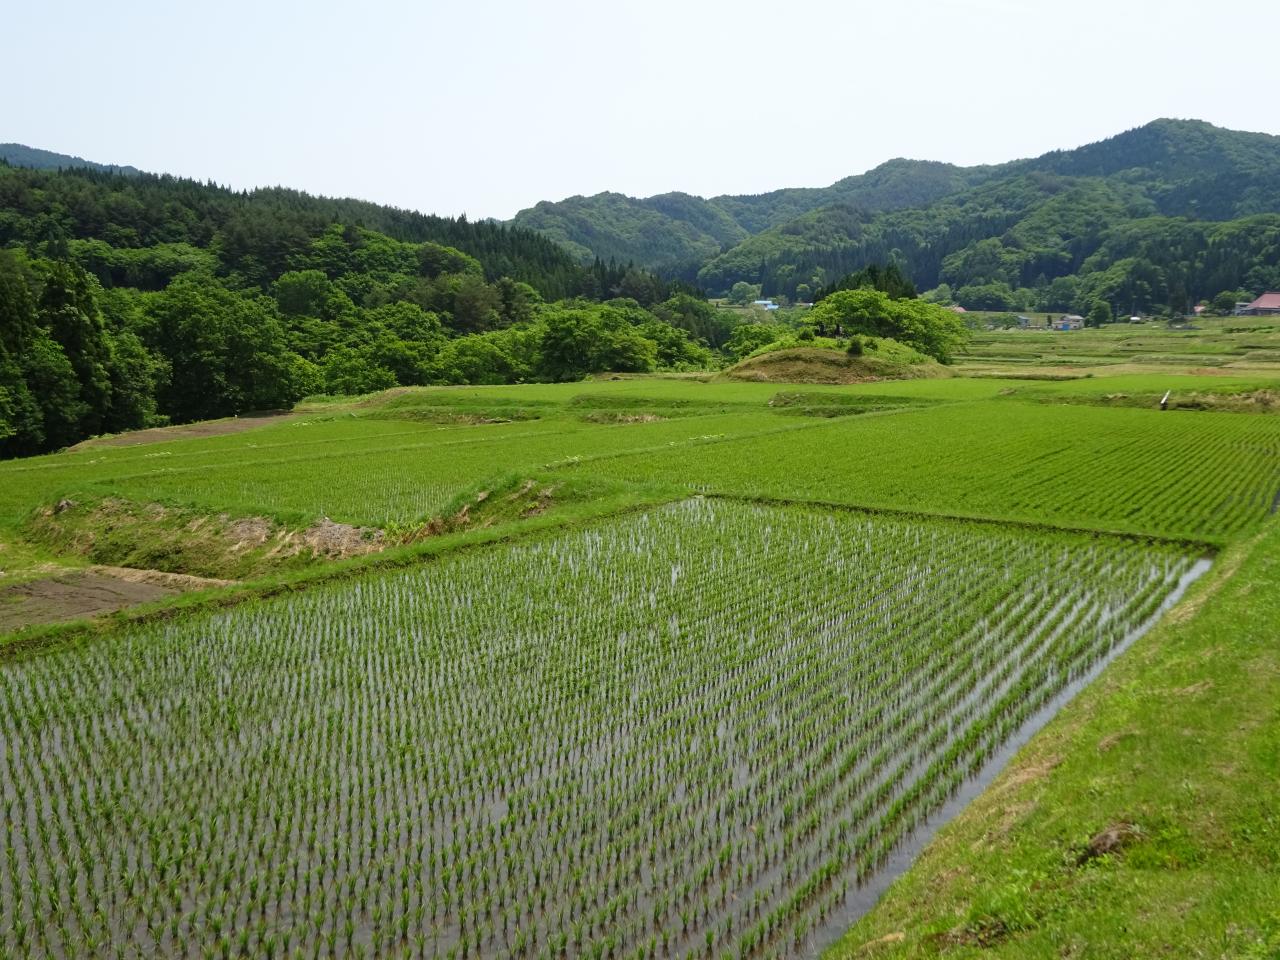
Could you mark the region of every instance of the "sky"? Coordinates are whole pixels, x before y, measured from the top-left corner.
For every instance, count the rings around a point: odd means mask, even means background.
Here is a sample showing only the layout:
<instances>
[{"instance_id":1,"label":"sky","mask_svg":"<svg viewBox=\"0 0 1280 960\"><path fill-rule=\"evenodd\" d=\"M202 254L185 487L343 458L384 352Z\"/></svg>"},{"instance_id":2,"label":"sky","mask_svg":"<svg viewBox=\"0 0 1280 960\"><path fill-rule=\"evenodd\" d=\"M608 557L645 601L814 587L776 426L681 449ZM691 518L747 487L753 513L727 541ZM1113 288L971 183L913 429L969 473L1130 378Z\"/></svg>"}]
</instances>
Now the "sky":
<instances>
[{"instance_id":1,"label":"sky","mask_svg":"<svg viewBox=\"0 0 1280 960\"><path fill-rule=\"evenodd\" d=\"M706 196L828 184L897 156L967 164L999 162L1096 141L1160 117L1197 118L1230 128L1280 134L1280 96L1265 57L1280 29L1280 4L1272 0L1073 0L1069 3L1034 0L774 0L539 0L418 0L195 3L167 0L0 2L7 95L0 100L0 140L244 188L279 185L447 215L506 218L538 201L609 190L640 196L677 190Z\"/></svg>"}]
</instances>

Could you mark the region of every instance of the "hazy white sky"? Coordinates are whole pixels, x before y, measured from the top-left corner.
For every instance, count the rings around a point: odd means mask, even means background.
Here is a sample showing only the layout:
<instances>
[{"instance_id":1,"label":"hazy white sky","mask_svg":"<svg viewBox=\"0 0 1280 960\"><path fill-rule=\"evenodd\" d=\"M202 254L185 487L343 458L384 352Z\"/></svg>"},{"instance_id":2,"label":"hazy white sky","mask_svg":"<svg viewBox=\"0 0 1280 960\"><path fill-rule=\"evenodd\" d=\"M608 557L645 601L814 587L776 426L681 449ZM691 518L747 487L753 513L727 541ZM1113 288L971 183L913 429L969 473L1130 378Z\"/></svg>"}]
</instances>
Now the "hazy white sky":
<instances>
[{"instance_id":1,"label":"hazy white sky","mask_svg":"<svg viewBox=\"0 0 1280 960\"><path fill-rule=\"evenodd\" d=\"M190 3L185 0L51 0L34 3L0 0L6 94L0 101L0 139L242 187L277 184L445 214L507 217L536 201L610 189L639 196L679 189L704 196L826 184L899 156L968 164L1000 161L1097 140L1161 116L1204 119L1226 127L1280 133L1280 84L1266 59L1280 30L1280 3L1275 0L1071 0L849 0L611 0L418 0Z\"/></svg>"}]
</instances>

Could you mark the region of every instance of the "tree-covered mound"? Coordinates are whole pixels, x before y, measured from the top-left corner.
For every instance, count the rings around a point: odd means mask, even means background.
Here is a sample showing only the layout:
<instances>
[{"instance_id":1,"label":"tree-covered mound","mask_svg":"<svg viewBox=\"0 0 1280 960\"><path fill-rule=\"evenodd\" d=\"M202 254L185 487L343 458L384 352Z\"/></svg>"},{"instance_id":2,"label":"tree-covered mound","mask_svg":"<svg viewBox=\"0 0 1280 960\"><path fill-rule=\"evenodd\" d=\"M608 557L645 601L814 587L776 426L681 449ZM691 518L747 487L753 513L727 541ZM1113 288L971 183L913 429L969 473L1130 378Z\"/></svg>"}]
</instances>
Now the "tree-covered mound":
<instances>
[{"instance_id":1,"label":"tree-covered mound","mask_svg":"<svg viewBox=\"0 0 1280 960\"><path fill-rule=\"evenodd\" d=\"M847 384L883 380L950 376L952 372L932 358L906 345L887 338L857 337L851 351L849 342L828 338L814 338L810 340L783 340L767 345L724 371L722 375L726 379L768 382L824 384Z\"/></svg>"}]
</instances>

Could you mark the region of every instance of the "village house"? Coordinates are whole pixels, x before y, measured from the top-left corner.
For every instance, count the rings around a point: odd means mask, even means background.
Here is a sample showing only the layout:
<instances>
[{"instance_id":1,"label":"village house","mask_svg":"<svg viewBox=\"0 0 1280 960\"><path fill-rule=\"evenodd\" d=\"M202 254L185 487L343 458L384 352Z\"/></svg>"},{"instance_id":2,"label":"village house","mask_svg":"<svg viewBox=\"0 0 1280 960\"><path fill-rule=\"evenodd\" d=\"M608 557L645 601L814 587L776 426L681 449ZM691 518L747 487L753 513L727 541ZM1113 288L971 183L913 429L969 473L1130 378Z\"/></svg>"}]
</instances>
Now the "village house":
<instances>
[{"instance_id":1,"label":"village house","mask_svg":"<svg viewBox=\"0 0 1280 960\"><path fill-rule=\"evenodd\" d=\"M1280 315L1280 292L1268 291L1250 303L1237 306L1236 314L1246 316L1261 316Z\"/></svg>"},{"instance_id":2,"label":"village house","mask_svg":"<svg viewBox=\"0 0 1280 960\"><path fill-rule=\"evenodd\" d=\"M1062 316L1060 320L1054 324L1054 328L1062 331L1083 329L1084 323L1084 317L1077 315L1069 314Z\"/></svg>"}]
</instances>

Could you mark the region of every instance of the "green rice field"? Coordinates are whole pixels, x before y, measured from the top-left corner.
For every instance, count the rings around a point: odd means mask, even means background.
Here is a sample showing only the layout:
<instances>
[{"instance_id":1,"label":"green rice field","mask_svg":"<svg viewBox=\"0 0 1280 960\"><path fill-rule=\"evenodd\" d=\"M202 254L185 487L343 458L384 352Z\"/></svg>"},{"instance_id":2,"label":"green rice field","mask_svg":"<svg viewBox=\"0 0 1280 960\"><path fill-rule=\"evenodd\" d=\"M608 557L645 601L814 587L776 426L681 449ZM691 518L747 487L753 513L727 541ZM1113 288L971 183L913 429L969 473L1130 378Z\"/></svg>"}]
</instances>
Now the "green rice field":
<instances>
[{"instance_id":1,"label":"green rice field","mask_svg":"<svg viewBox=\"0 0 1280 960\"><path fill-rule=\"evenodd\" d=\"M797 434L738 439L695 449L604 458L578 468L600 475L681 487L691 491L819 501L944 514L1009 519L1215 541L1258 528L1280 505L1280 416L1186 413L993 401L981 406L960 404L908 410L891 416L840 419Z\"/></svg>"},{"instance_id":2,"label":"green rice field","mask_svg":"<svg viewBox=\"0 0 1280 960\"><path fill-rule=\"evenodd\" d=\"M0 877L0 947L15 954L154 956L438 956L681 955L786 956L830 937L828 921L893 848L1048 701L1148 625L1192 573L1192 557L1176 549L1058 535L1030 536L967 526L873 519L697 500L532 544L471 554L420 569L126 633L86 651L47 656L0 672L0 798L7 855ZM1072 570L1069 589L1045 572Z\"/></svg>"},{"instance_id":3,"label":"green rice field","mask_svg":"<svg viewBox=\"0 0 1280 960\"><path fill-rule=\"evenodd\" d=\"M246 429L174 430L0 464L0 605L37 611L0 644L0 957L731 958L1090 955L1072 909L1175 917L1196 869L1220 871L1196 888L1204 928L1169 934L1175 955L1271 956L1264 910L1280 815L1261 786L1278 776L1275 633L1251 613L1275 605L1280 582L1264 561L1280 520L1280 418L1270 403L1280 379L1253 369L1211 373L1096 368L1067 378L1031 371L840 386L645 378L498 387L402 389L363 398L320 398ZM171 593L75 619L77 577L183 578ZM350 525L353 553L287 553L326 524ZM153 570L97 567L111 545L125 544ZM1091 836L1123 826L1126 845L1092 858ZM1125 942L1130 956L1160 955L1153 932ZM1183 768L1190 741L1222 747ZM198 571L174 542L210 556ZM1153 401L1168 391L1185 402L1162 412Z\"/></svg>"}]
</instances>

